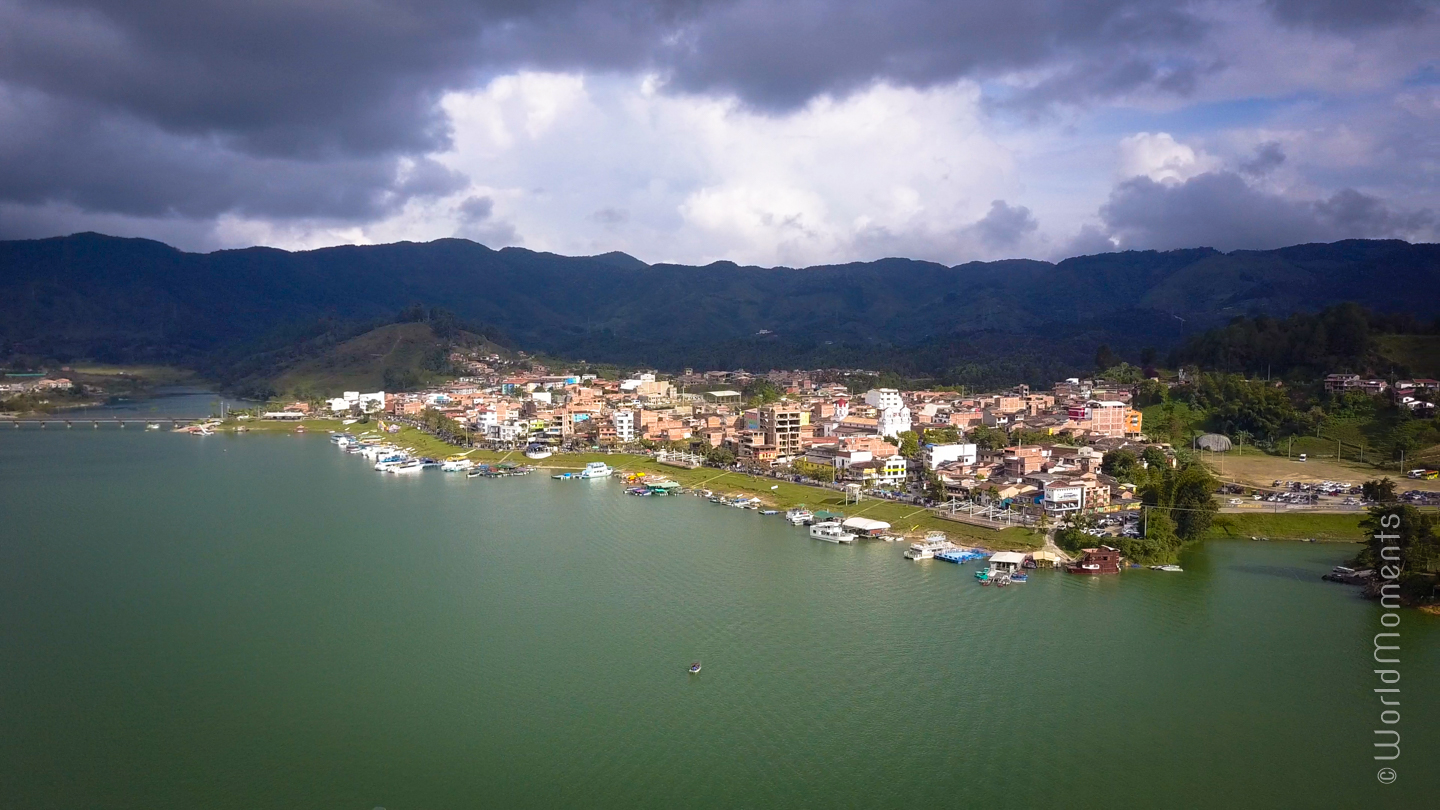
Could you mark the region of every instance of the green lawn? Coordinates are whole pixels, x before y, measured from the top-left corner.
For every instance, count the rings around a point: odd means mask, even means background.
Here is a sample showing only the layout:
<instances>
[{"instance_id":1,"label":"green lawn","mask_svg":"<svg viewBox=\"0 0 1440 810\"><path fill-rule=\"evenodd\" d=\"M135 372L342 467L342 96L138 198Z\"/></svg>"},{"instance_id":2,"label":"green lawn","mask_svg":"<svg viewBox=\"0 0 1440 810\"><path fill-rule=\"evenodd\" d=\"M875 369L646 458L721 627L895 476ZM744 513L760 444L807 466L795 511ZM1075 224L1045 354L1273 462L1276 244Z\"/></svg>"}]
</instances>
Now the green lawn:
<instances>
[{"instance_id":1,"label":"green lawn","mask_svg":"<svg viewBox=\"0 0 1440 810\"><path fill-rule=\"evenodd\" d=\"M1206 534L1206 539L1239 538L1260 537L1273 540L1311 539L1330 542L1361 542L1367 537L1360 525L1363 515L1296 513L1227 513L1216 517L1216 525Z\"/></svg>"}]
</instances>

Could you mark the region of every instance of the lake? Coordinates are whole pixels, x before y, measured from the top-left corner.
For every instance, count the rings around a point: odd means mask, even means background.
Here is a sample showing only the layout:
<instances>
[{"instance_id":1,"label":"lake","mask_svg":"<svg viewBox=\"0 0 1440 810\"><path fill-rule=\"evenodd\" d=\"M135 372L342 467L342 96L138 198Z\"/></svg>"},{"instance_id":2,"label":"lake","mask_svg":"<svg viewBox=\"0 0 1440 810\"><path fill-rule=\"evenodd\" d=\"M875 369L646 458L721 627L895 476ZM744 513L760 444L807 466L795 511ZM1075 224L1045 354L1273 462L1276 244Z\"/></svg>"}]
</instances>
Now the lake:
<instances>
[{"instance_id":1,"label":"lake","mask_svg":"<svg viewBox=\"0 0 1440 810\"><path fill-rule=\"evenodd\" d=\"M317 435L190 435L113 429L38 430L0 429L0 808L104 808L865 807L1419 807L1434 799L1440 739L1440 620L1409 611L1402 616L1402 755L1395 784L1377 782L1372 730L1382 727L1370 646L1381 609L1319 576L1354 553L1354 546L1216 542L1186 553L1181 575L1138 570L1105 579L1044 572L1008 589L978 587L972 565L904 561L900 544L825 545L776 518L710 504L700 498L629 498L617 481L555 481L546 476L493 480L444 474L382 475Z\"/></svg>"}]
</instances>

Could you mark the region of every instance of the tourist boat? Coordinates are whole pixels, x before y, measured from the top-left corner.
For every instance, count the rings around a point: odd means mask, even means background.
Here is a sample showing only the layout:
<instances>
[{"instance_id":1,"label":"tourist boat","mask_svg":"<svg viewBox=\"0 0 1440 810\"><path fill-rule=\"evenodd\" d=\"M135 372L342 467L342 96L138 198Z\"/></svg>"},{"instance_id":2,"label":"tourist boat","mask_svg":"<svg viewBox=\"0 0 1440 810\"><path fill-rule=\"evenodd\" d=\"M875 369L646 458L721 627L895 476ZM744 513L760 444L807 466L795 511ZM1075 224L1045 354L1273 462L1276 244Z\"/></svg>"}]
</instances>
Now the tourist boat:
<instances>
[{"instance_id":1,"label":"tourist boat","mask_svg":"<svg viewBox=\"0 0 1440 810\"><path fill-rule=\"evenodd\" d=\"M839 522L825 522L810 526L809 533L812 538L833 543L853 543L855 539L854 535L846 531Z\"/></svg>"},{"instance_id":2,"label":"tourist boat","mask_svg":"<svg viewBox=\"0 0 1440 810\"><path fill-rule=\"evenodd\" d=\"M404 454L390 454L378 458L373 466L374 471L383 472L387 471L393 467L409 461L409 457Z\"/></svg>"},{"instance_id":3,"label":"tourist boat","mask_svg":"<svg viewBox=\"0 0 1440 810\"><path fill-rule=\"evenodd\" d=\"M937 554L954 550L959 548L944 538L943 534L930 534L924 541L912 544L903 555L906 559L917 560L933 559Z\"/></svg>"},{"instance_id":4,"label":"tourist boat","mask_svg":"<svg viewBox=\"0 0 1440 810\"><path fill-rule=\"evenodd\" d=\"M697 661L692 663L688 668L688 672L692 674L698 674L701 670L701 663Z\"/></svg>"},{"instance_id":5,"label":"tourist boat","mask_svg":"<svg viewBox=\"0 0 1440 810\"><path fill-rule=\"evenodd\" d=\"M421 461L413 459L390 467L387 471L396 474L415 474L419 473L423 470L424 466Z\"/></svg>"},{"instance_id":6,"label":"tourist boat","mask_svg":"<svg viewBox=\"0 0 1440 810\"><path fill-rule=\"evenodd\" d=\"M814 519L813 513L802 505L799 505L787 511L785 514L786 519L793 525L801 525L809 522Z\"/></svg>"},{"instance_id":7,"label":"tourist boat","mask_svg":"<svg viewBox=\"0 0 1440 810\"><path fill-rule=\"evenodd\" d=\"M541 445L533 445L528 447L524 454L526 457L535 460L541 460L551 456L552 452L549 448Z\"/></svg>"},{"instance_id":8,"label":"tourist boat","mask_svg":"<svg viewBox=\"0 0 1440 810\"><path fill-rule=\"evenodd\" d=\"M615 471L604 462L590 462L586 466L579 474L580 478L588 479L610 477Z\"/></svg>"},{"instance_id":9,"label":"tourist boat","mask_svg":"<svg viewBox=\"0 0 1440 810\"><path fill-rule=\"evenodd\" d=\"M759 511L761 515L769 516L778 514L778 510L768 509Z\"/></svg>"},{"instance_id":10,"label":"tourist boat","mask_svg":"<svg viewBox=\"0 0 1440 810\"><path fill-rule=\"evenodd\" d=\"M1177 565L1171 564L1166 564L1164 565L1153 565L1149 567L1153 570L1168 572L1183 572L1183 568Z\"/></svg>"}]
</instances>

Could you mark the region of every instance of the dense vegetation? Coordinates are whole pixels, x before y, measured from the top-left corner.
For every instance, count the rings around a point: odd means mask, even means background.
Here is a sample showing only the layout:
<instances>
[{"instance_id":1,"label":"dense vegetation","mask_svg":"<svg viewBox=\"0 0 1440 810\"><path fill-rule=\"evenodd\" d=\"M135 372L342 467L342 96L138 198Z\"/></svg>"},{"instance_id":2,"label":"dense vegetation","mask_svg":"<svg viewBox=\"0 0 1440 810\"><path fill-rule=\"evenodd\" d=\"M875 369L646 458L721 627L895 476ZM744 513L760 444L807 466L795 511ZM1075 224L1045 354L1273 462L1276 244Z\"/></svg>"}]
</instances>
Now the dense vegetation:
<instances>
[{"instance_id":1,"label":"dense vegetation","mask_svg":"<svg viewBox=\"0 0 1440 810\"><path fill-rule=\"evenodd\" d=\"M1363 524L1368 538L1366 546L1356 559L1355 566L1377 571L1377 581L1371 595L1378 595L1378 580L1393 581L1398 587L1400 597L1407 603L1435 602L1437 595L1437 580L1440 576L1440 514L1421 511L1410 505L1388 503L1373 507ZM1383 577L1385 572L1396 573L1395 577Z\"/></svg>"},{"instance_id":2,"label":"dense vegetation","mask_svg":"<svg viewBox=\"0 0 1440 810\"><path fill-rule=\"evenodd\" d=\"M1282 319L1263 315L1236 318L1227 325L1193 337L1171 354L1171 366L1193 365L1210 370L1242 373L1262 377L1309 379L1337 372L1392 374L1403 376L1421 373L1421 369L1412 370L1404 358L1386 357L1382 336L1440 334L1440 320L1423 322L1415 314L1372 311L1353 303L1343 303L1316 313L1299 312Z\"/></svg>"},{"instance_id":3,"label":"dense vegetation","mask_svg":"<svg viewBox=\"0 0 1440 810\"><path fill-rule=\"evenodd\" d=\"M297 253L261 248L191 255L151 241L82 234L64 238L0 243L0 360L32 365L83 358L112 362L159 362L212 369L247 361L259 367L292 344L338 345L418 301L452 311L466 322L491 325L529 351L603 363L704 368L862 367L888 370L942 384L988 387L1018 382L1045 383L1092 367L1098 346L1133 362L1147 346L1167 350L1189 332L1241 315L1312 310L1348 299L1385 310L1403 308L1433 319L1440 311L1440 246L1387 241L1356 241L1224 254L1209 249L1131 252L1072 258L1056 264L1034 261L973 262L952 267L902 259L798 269L743 267L724 261L702 267L646 264L622 254L575 258L511 248L497 251L463 240L342 247ZM238 356L237 345L258 345L257 351Z\"/></svg>"},{"instance_id":4,"label":"dense vegetation","mask_svg":"<svg viewBox=\"0 0 1440 810\"><path fill-rule=\"evenodd\" d=\"M1145 507L1141 523L1143 531L1139 538L1123 537L1111 540L1129 560L1141 563L1171 562L1185 544L1201 539L1221 518L1217 516L1219 506L1212 496L1220 484L1200 462L1184 456L1173 468L1164 452L1155 447L1148 447L1140 455L1129 449L1111 450L1102 458L1102 472L1128 484L1135 484ZM1079 515L1066 521L1056 532L1056 544L1072 553L1101 541L1094 534L1094 517Z\"/></svg>"}]
</instances>

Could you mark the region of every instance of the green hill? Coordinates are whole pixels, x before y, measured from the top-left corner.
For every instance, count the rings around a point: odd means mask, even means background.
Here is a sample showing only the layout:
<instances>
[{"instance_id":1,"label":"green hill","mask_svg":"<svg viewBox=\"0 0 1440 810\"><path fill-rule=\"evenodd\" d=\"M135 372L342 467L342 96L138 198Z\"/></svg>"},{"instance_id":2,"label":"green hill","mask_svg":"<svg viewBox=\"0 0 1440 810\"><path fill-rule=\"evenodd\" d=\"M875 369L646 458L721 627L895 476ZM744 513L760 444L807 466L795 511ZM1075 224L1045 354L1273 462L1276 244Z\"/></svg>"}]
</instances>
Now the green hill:
<instances>
[{"instance_id":1,"label":"green hill","mask_svg":"<svg viewBox=\"0 0 1440 810\"><path fill-rule=\"evenodd\" d=\"M525 350L606 363L698 368L860 366L936 376L954 383L1045 382L1089 366L1102 342L1132 360L1145 345L1167 350L1188 335L1256 312L1283 315L1350 300L1378 311L1408 310L1427 320L1440 314L1440 245L1362 240L1225 254L1209 248L1111 253L1052 262L1016 260L945 265L899 258L804 268L764 268L717 262L706 266L650 265L623 254L570 257L515 248L496 250L461 239L288 252L267 247L189 254L157 242L92 234L0 243L0 357L205 366L233 347L285 330L316 336L297 325L329 321L327 341L341 342L357 335L333 324L385 323L411 303L446 308L466 323L493 326Z\"/></svg>"},{"instance_id":2,"label":"green hill","mask_svg":"<svg viewBox=\"0 0 1440 810\"><path fill-rule=\"evenodd\" d=\"M340 343L322 355L302 361L276 377L272 384L277 392L295 395L334 394L346 390L372 391L385 388L388 382L391 390L429 384L444 378L449 365L447 358L450 343L437 337L428 323L403 323L381 327Z\"/></svg>"},{"instance_id":3,"label":"green hill","mask_svg":"<svg viewBox=\"0 0 1440 810\"><path fill-rule=\"evenodd\" d=\"M1408 335L1384 335L1377 338L1378 352L1382 357L1398 366L1407 368L1412 376L1434 379L1440 378L1440 335Z\"/></svg>"}]
</instances>

